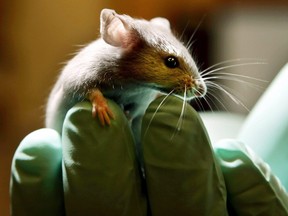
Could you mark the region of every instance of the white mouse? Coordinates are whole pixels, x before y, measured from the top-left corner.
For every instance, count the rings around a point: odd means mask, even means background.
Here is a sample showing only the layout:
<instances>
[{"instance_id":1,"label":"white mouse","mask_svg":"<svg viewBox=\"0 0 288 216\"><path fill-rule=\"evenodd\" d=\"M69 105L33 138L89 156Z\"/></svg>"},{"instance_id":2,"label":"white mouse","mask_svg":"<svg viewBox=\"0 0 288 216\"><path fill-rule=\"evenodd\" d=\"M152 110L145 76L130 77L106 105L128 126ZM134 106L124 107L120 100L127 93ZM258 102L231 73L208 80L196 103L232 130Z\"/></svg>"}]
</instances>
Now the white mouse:
<instances>
[{"instance_id":1,"label":"white mouse","mask_svg":"<svg viewBox=\"0 0 288 216\"><path fill-rule=\"evenodd\" d=\"M168 20L164 18L155 18L149 21L141 19L135 19L126 15L119 15L113 10L103 8L100 18L101 25L100 29L101 37L85 47L73 58L67 63L59 77L49 97L46 112L46 126L55 129L61 134L62 126L65 116L68 110L77 103L86 99L90 100L93 106L92 115L98 117L102 125L109 125L114 116L108 106L105 98L112 99L127 111L129 112L129 116L132 120L142 115L145 111L149 104L155 97L157 93L161 92L165 94L171 93L186 99L190 99L204 96L207 90L206 86L198 71L196 64L185 45L174 36L170 28L170 24Z\"/></svg>"}]
</instances>

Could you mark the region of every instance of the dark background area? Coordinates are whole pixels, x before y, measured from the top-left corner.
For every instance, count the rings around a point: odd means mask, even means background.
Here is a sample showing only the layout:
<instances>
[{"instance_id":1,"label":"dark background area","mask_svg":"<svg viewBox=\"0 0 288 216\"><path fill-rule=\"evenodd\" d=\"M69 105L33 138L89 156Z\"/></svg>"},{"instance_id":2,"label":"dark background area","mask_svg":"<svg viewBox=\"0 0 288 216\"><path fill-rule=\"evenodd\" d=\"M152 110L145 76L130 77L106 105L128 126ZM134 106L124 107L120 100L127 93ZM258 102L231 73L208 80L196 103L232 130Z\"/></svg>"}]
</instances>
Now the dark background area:
<instances>
[{"instance_id":1,"label":"dark background area","mask_svg":"<svg viewBox=\"0 0 288 216\"><path fill-rule=\"evenodd\" d=\"M0 6L0 144L0 216L9 215L9 182L11 161L15 150L23 138L32 131L43 127L44 117L44 109L47 97L54 82L65 61L71 58L70 54L78 50L77 45L85 44L98 37L99 27L99 15L102 8L113 8L118 12L148 19L158 16L167 17L176 31L181 34L187 25L185 35L187 41L197 27L201 23L194 36L193 54L202 70L218 62L232 59L245 58L264 59L268 62L267 66L259 65L232 69L231 72L257 77L270 81L287 61L288 57L288 0L265 1L225 0L180 0L176 1L158 0L145 0L134 1L130 0L116 1L103 0L95 1L90 0L84 1L76 0L72 1L62 0L28 0L24 1L12 0L1 0ZM260 84L264 88L260 91L248 91L245 86L233 83L226 83L246 100L244 102L250 109L269 83ZM223 101L225 107L214 102L209 102L210 106L204 105L197 108L206 110L212 108L216 110L226 109L232 112L248 113L243 109L219 93L219 100Z\"/></svg>"}]
</instances>

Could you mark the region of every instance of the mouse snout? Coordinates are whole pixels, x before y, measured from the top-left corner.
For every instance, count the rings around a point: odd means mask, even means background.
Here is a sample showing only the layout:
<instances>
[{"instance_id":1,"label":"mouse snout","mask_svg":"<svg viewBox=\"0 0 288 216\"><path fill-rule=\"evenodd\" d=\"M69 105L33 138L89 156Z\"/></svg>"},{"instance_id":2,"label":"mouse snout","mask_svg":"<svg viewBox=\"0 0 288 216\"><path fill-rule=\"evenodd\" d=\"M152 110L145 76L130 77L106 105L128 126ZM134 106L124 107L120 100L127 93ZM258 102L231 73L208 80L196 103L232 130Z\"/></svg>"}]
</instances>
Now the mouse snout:
<instances>
[{"instance_id":1,"label":"mouse snout","mask_svg":"<svg viewBox=\"0 0 288 216\"><path fill-rule=\"evenodd\" d=\"M205 83L202 79L199 79L195 80L195 85L194 89L195 91L194 93L196 97L201 97L205 96L205 95L207 91L207 87Z\"/></svg>"},{"instance_id":2,"label":"mouse snout","mask_svg":"<svg viewBox=\"0 0 288 216\"><path fill-rule=\"evenodd\" d=\"M177 88L175 88L175 93L181 96L182 95L183 97L185 94L187 99L191 99L197 97L202 97L206 94L207 90L207 89L206 85L204 81L201 77L196 79L191 76L187 76L183 78L182 79L181 83L180 81Z\"/></svg>"}]
</instances>

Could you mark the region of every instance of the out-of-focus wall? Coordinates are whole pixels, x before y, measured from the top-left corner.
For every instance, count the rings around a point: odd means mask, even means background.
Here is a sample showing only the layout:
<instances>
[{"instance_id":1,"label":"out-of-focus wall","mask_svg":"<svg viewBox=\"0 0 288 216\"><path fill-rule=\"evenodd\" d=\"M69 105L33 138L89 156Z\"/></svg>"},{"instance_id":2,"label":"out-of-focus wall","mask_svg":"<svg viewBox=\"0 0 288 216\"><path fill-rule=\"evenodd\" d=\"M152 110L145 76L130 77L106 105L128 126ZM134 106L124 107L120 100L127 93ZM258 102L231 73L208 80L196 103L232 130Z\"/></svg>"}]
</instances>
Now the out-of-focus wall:
<instances>
[{"instance_id":1,"label":"out-of-focus wall","mask_svg":"<svg viewBox=\"0 0 288 216\"><path fill-rule=\"evenodd\" d=\"M219 46L213 51L214 56L209 56L214 33L218 29L211 29L210 16L220 10L224 5L231 4L235 7L248 5L250 7L251 2L235 0L198 0L194 1L186 0L171 1L163 0L126 0L121 1L113 0L82 1L78 0L71 1L57 0L28 0L24 1L14 0L0 0L0 176L0 216L9 215L9 197L8 193L9 185L10 167L13 154L21 139L30 132L43 126L45 102L51 88L64 62L71 58L71 54L78 49L77 45L85 44L98 37L99 23L99 13L103 7L113 8L122 13L149 19L156 16L164 16L171 20L173 27L181 31L189 24L186 32L191 35L203 16L206 14L206 18L198 31L204 32L207 37L203 43L198 42L204 39L197 36L195 45L199 50L193 54L196 56L200 54L208 61L199 64L208 64L211 59L220 54L223 47ZM263 1L258 0L253 4L255 8L259 3L266 2L268 8L273 4L279 5L287 4L285 0L275 0L272 4L269 0ZM226 27L220 23L219 26L222 30ZM229 56L223 56L224 60L232 58ZM228 46L234 46L232 42Z\"/></svg>"},{"instance_id":2,"label":"out-of-focus wall","mask_svg":"<svg viewBox=\"0 0 288 216\"><path fill-rule=\"evenodd\" d=\"M225 73L236 74L234 77L230 76L228 80L223 80L222 86L227 86L227 90L243 103L243 105L235 103L228 96L224 97L225 93L220 93L219 97L227 110L234 112L246 113L253 108L255 103L269 84L279 71L288 61L288 7L255 7L224 8L214 14L211 31L213 38L211 41L211 64L233 59L243 59L238 61L224 65L223 66L235 65L240 64L240 67L230 68L220 71ZM250 65L257 62L266 64L260 64ZM263 82L255 79L260 79L268 82ZM221 105L217 104L220 108L224 109ZM245 78L247 76L253 79ZM243 65L248 62L248 65ZM282 99L287 101L287 98Z\"/></svg>"}]
</instances>

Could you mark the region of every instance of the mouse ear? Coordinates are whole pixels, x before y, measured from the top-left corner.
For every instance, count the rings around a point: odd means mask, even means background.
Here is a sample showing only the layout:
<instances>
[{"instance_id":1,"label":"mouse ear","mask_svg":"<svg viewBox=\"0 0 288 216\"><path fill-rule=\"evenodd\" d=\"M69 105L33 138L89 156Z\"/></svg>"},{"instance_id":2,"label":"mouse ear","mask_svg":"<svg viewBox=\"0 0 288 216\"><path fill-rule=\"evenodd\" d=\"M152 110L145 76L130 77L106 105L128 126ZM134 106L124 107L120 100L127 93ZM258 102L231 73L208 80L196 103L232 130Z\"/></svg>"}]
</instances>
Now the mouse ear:
<instances>
[{"instance_id":1,"label":"mouse ear","mask_svg":"<svg viewBox=\"0 0 288 216\"><path fill-rule=\"evenodd\" d=\"M131 34L131 28L129 24L130 17L125 15L121 15L117 14L114 10L107 9L103 9L101 12L100 20L101 22L100 27L100 31L101 35L105 42L113 46L119 47L123 47L124 48L128 46L129 37Z\"/></svg>"},{"instance_id":2,"label":"mouse ear","mask_svg":"<svg viewBox=\"0 0 288 216\"><path fill-rule=\"evenodd\" d=\"M166 19L161 17L157 17L150 20L150 22L154 25L162 28L169 31L170 33L171 29L170 26L170 22Z\"/></svg>"}]
</instances>

